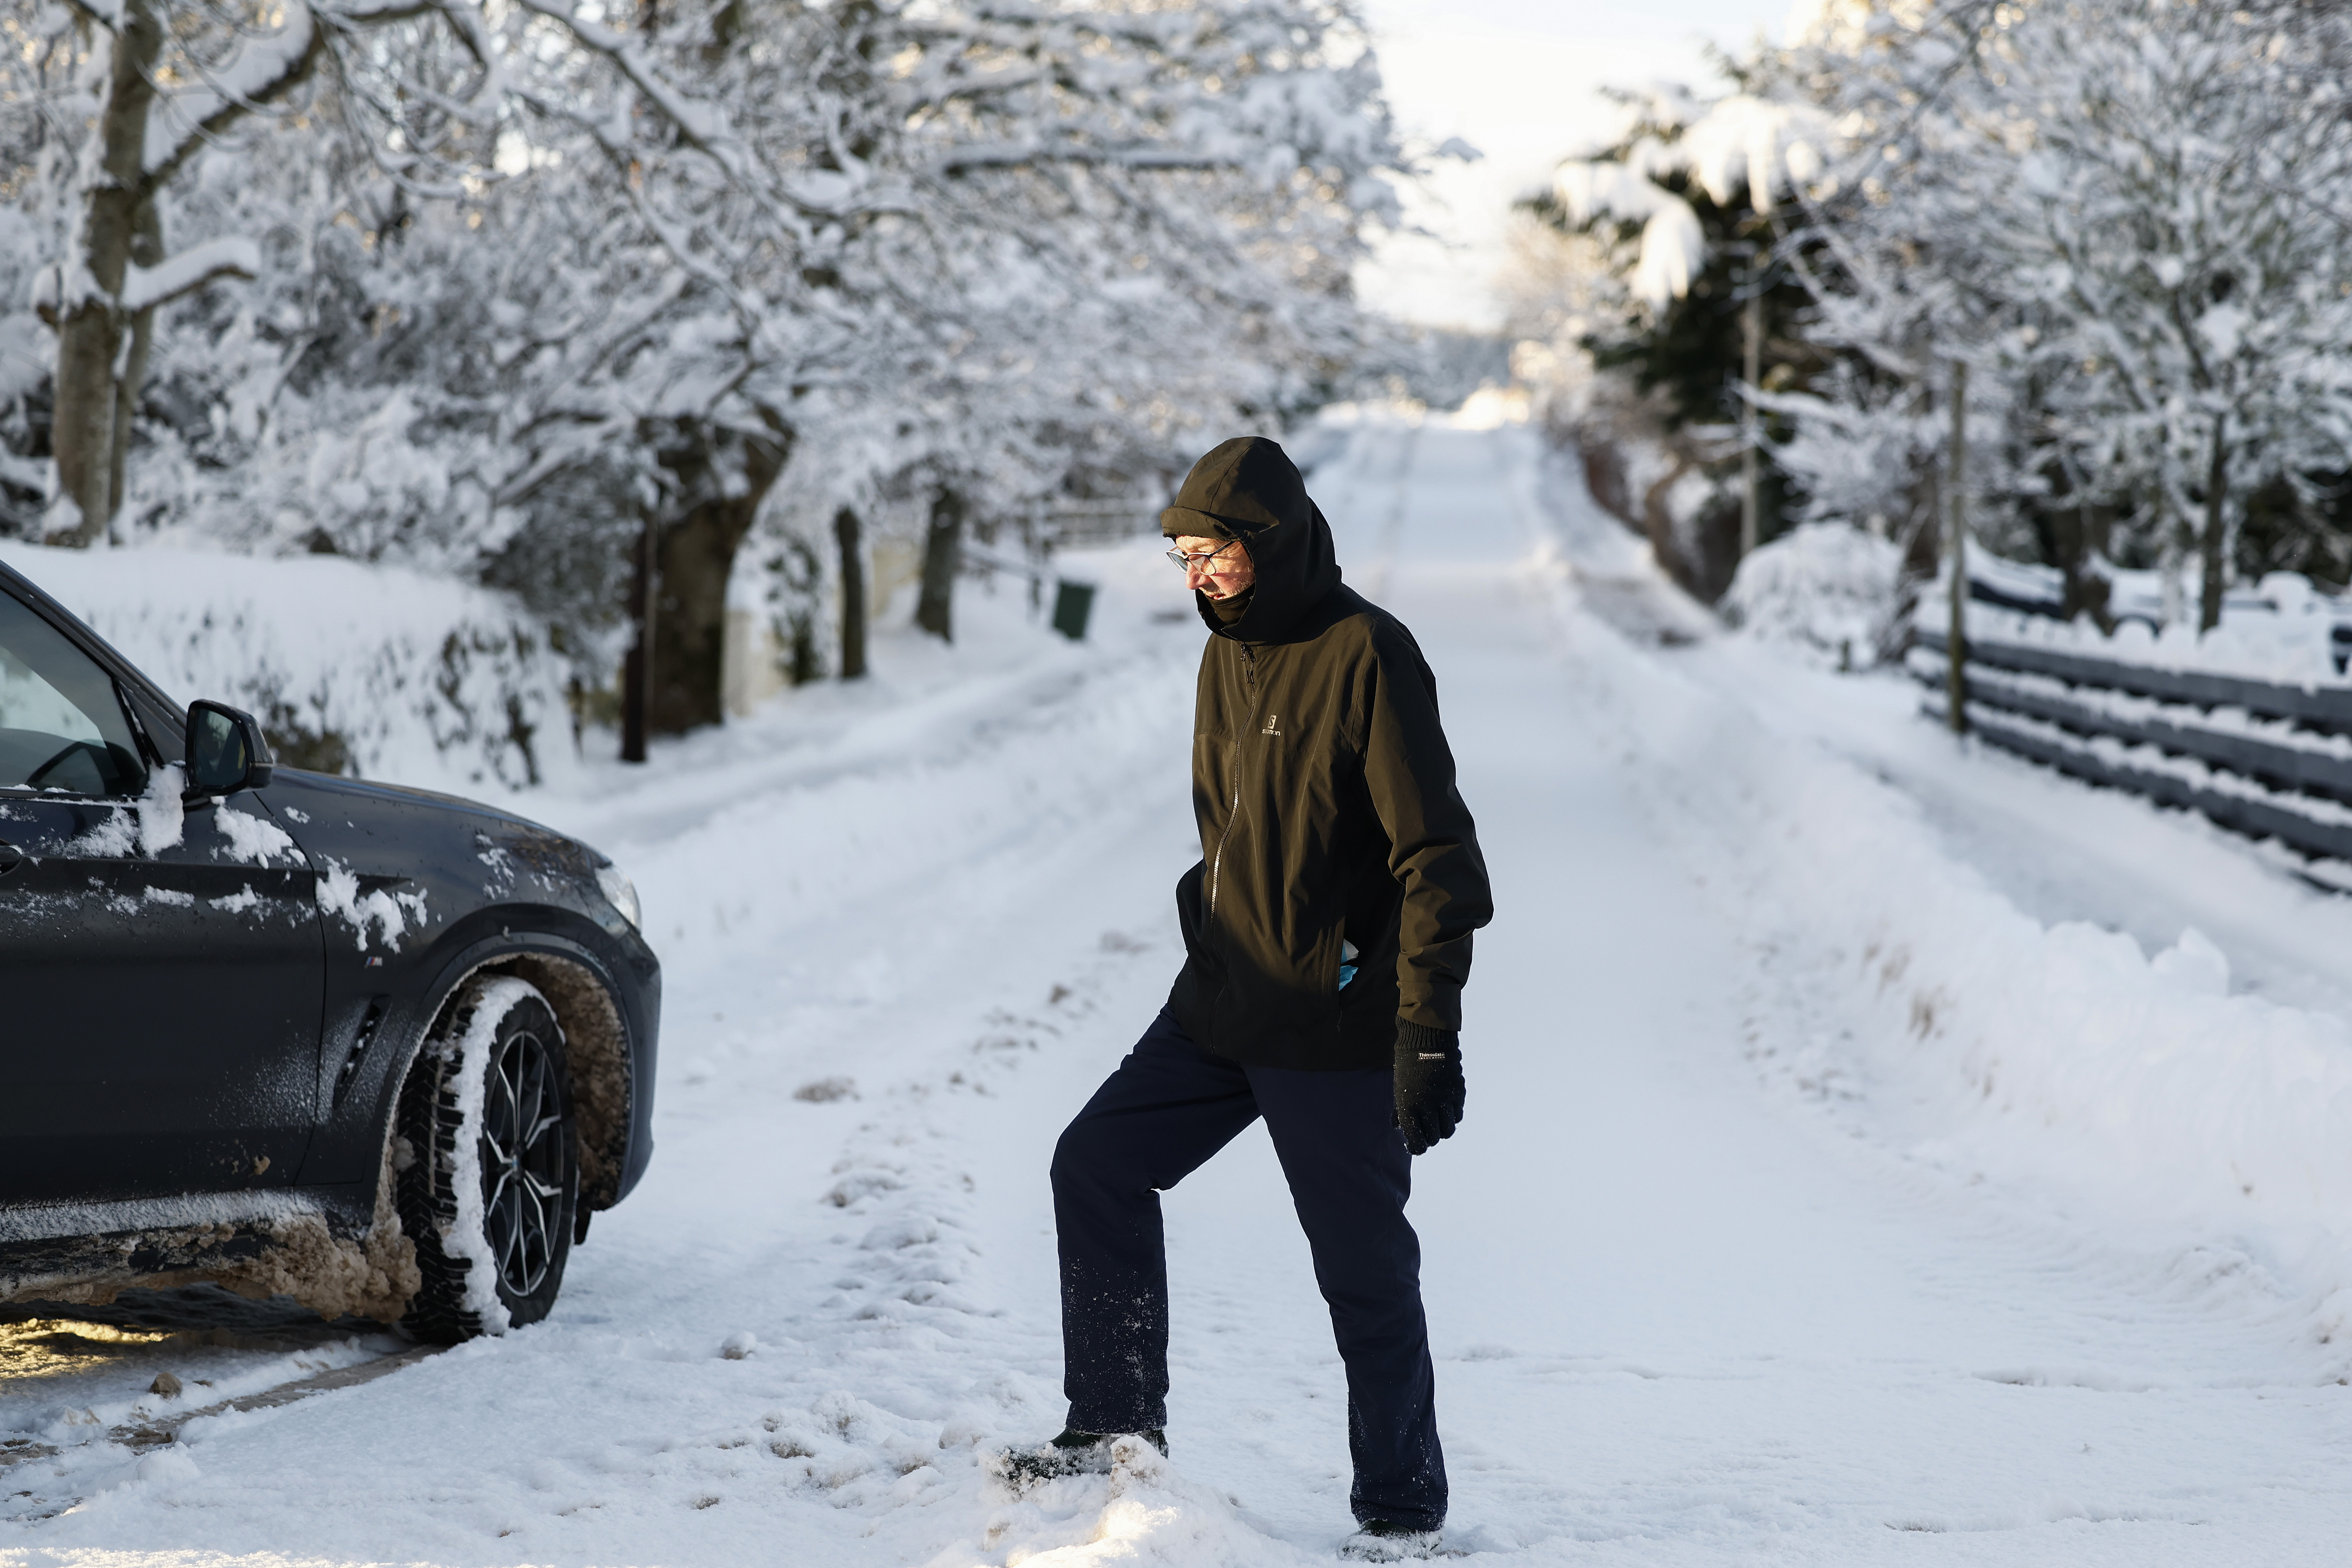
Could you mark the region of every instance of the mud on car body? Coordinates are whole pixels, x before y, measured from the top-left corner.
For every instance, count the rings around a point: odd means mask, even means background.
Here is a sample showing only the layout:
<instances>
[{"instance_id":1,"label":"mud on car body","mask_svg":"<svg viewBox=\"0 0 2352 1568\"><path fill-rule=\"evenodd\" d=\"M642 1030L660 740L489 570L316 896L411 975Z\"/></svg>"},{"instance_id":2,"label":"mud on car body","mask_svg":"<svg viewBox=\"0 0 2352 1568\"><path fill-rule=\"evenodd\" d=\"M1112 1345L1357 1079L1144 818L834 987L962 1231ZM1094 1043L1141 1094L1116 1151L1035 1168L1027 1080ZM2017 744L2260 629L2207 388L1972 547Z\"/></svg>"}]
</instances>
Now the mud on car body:
<instances>
[{"instance_id":1,"label":"mud on car body","mask_svg":"<svg viewBox=\"0 0 2352 1568\"><path fill-rule=\"evenodd\" d=\"M65 1316L162 1328L352 1318L448 1340L544 1316L591 1216L626 1196L647 1165L660 977L625 877L590 847L507 812L449 795L275 766L254 720L215 702L182 707L25 577L0 565L0 1320Z\"/></svg>"}]
</instances>

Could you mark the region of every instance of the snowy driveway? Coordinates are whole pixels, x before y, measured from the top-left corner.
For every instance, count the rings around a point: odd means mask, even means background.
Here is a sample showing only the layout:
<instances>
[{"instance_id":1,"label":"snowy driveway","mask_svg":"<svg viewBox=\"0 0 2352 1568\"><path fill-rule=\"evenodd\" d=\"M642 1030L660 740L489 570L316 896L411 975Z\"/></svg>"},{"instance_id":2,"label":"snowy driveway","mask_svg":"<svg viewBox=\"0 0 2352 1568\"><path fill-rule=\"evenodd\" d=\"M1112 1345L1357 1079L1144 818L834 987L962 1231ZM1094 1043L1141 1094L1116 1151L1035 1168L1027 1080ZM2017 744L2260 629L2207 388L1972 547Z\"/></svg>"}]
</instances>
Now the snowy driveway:
<instances>
[{"instance_id":1,"label":"snowy driveway","mask_svg":"<svg viewBox=\"0 0 2352 1568\"><path fill-rule=\"evenodd\" d=\"M167 1465L92 1455L80 1508L0 1537L0 1563L1288 1563L1327 1559L1347 1528L1342 1376L1270 1146L1255 1130L1167 1198L1174 1298L1172 1468L1007 1498L983 1478L977 1451L1057 1429L1059 1360L1046 1162L1057 1130L1151 1016L1176 964L1171 888L1195 852L1186 801L1189 700L1200 633L1167 569L1143 548L1102 559L1101 635L1082 650L1037 639L1007 599L974 598L962 647L887 647L870 694L827 690L674 750L597 799L541 805L635 874L668 977L656 1162L636 1196L596 1223L552 1321L305 1404L192 1423ZM1467 997L1468 1121L1419 1166L1416 1201L1459 1550L1532 1563L2337 1563L2352 1519L2352 1394L2314 1326L2336 1241L2321 1209L2242 1235L2194 1202L2133 1204L2036 1144L2068 1134L1975 1132L1903 1032L1846 993L1898 993L1910 963L1853 953L1822 887L1746 845L1778 835L1903 832L1902 855L1933 856L1935 830L1868 775L1780 727L1731 735L1731 665L1635 647L1596 619L1558 561L1528 432L1370 422L1311 478L1351 577L1412 626L1431 661L1494 872L1498 910ZM1973 999L1958 980L1908 997L1921 1057Z\"/></svg>"}]
</instances>

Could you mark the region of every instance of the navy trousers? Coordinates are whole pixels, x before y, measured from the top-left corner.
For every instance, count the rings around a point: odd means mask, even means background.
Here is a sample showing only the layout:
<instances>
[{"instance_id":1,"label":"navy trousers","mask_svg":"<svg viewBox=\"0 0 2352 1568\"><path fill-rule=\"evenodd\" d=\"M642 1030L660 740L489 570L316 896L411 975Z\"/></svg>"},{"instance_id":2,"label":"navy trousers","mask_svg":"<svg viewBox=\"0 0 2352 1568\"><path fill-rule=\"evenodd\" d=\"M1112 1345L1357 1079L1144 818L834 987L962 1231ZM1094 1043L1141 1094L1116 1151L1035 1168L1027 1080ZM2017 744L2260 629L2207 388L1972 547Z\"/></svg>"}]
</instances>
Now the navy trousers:
<instances>
[{"instance_id":1,"label":"navy trousers","mask_svg":"<svg viewBox=\"0 0 2352 1568\"><path fill-rule=\"evenodd\" d=\"M1318 1072L1244 1067L1211 1056L1164 1010L1060 1138L1052 1168L1059 1249L1069 1427L1094 1433L1132 1432L1165 1427L1169 1305L1160 1191L1171 1188L1263 1115L1287 1180L1346 1370L1355 1515L1426 1530L1443 1523L1448 1493L1433 1409L1433 1375L1419 1287L1419 1241L1403 1214L1411 1186L1411 1158L1394 1124L1390 1069Z\"/></svg>"}]
</instances>

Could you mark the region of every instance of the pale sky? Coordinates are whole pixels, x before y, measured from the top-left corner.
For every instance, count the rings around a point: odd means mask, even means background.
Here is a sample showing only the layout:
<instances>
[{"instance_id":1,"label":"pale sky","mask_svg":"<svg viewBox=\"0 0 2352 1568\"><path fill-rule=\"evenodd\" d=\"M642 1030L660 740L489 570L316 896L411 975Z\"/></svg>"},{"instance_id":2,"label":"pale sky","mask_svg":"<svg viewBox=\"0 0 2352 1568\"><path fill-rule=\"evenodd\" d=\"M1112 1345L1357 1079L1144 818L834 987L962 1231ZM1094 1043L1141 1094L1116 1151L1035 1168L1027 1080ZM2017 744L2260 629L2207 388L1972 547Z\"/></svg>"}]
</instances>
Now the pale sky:
<instances>
[{"instance_id":1,"label":"pale sky","mask_svg":"<svg viewBox=\"0 0 2352 1568\"><path fill-rule=\"evenodd\" d=\"M1443 238L1387 240L1356 275L1360 296L1375 309L1425 324L1493 329L1499 317L1489 282L1501 259L1505 221L1511 200L1544 182L1558 160L1614 128L1614 111L1597 89L1676 79L1699 88L1715 82L1702 52L1707 41L1737 50L1761 32L1778 37L1790 0L1370 0L1368 7L1384 81L1403 130L1436 141L1457 136L1486 154L1478 163L1444 163L1419 192L1407 192L1407 213Z\"/></svg>"}]
</instances>

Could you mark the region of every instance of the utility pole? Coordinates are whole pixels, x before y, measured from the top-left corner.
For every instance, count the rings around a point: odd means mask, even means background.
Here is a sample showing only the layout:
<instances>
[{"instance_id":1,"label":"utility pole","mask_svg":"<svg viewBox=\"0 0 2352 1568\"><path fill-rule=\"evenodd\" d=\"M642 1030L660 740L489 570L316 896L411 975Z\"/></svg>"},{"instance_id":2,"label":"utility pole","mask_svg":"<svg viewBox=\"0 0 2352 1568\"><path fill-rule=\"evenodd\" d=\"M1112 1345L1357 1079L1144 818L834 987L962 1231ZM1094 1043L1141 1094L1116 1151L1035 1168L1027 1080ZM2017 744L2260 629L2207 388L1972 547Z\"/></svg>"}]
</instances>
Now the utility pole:
<instances>
[{"instance_id":1,"label":"utility pole","mask_svg":"<svg viewBox=\"0 0 2352 1568\"><path fill-rule=\"evenodd\" d=\"M1760 519L1759 415L1753 399L1760 380L1763 326L1761 269L1757 263L1760 247L1749 256L1748 295L1743 312L1744 375L1748 395L1743 401L1744 448L1742 465L1743 485L1739 556L1743 560L1756 550L1759 542Z\"/></svg>"},{"instance_id":2,"label":"utility pole","mask_svg":"<svg viewBox=\"0 0 2352 1568\"><path fill-rule=\"evenodd\" d=\"M1950 430L1945 482L1948 521L1947 537L1949 582L1947 685L1948 721L1954 735L1965 735L1968 726L1965 710L1965 608L1968 599L1965 507L1967 364L1956 358L1951 365Z\"/></svg>"}]
</instances>

